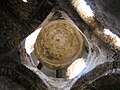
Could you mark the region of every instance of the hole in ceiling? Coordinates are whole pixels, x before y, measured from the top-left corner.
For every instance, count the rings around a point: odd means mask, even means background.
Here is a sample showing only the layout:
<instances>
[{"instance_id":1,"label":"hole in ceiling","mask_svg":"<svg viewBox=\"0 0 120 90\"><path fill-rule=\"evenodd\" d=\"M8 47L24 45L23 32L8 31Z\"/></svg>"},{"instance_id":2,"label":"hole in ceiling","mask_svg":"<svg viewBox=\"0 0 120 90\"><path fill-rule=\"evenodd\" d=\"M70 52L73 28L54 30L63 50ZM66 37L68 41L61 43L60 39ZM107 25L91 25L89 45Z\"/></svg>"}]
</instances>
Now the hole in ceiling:
<instances>
[{"instance_id":1,"label":"hole in ceiling","mask_svg":"<svg viewBox=\"0 0 120 90\"><path fill-rule=\"evenodd\" d=\"M21 0L25 3L29 2L26 0L25 0Z\"/></svg>"},{"instance_id":2,"label":"hole in ceiling","mask_svg":"<svg viewBox=\"0 0 120 90\"><path fill-rule=\"evenodd\" d=\"M120 47L120 39L117 35L113 33L108 29L104 29L104 34L108 36L108 39L112 39L112 43L116 45L114 46Z\"/></svg>"},{"instance_id":3,"label":"hole in ceiling","mask_svg":"<svg viewBox=\"0 0 120 90\"><path fill-rule=\"evenodd\" d=\"M89 5L88 6L85 0L78 0L78 4L79 2L78 6L78 10L80 10L81 14L82 12L84 16L87 17L93 17L94 15L93 11L92 10Z\"/></svg>"},{"instance_id":4,"label":"hole in ceiling","mask_svg":"<svg viewBox=\"0 0 120 90\"><path fill-rule=\"evenodd\" d=\"M72 2L77 11L81 16L87 18L95 16L94 15L94 13L90 7L85 0L75 0L77 1L72 0Z\"/></svg>"}]
</instances>

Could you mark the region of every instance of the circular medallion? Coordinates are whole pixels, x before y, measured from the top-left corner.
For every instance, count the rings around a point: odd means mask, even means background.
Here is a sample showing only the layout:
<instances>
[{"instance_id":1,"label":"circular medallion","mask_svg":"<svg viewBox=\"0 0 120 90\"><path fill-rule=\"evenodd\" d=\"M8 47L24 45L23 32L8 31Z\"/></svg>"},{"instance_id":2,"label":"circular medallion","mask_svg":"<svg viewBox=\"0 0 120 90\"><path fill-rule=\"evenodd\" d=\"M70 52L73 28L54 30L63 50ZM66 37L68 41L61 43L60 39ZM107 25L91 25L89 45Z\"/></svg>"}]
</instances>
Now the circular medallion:
<instances>
[{"instance_id":1,"label":"circular medallion","mask_svg":"<svg viewBox=\"0 0 120 90\"><path fill-rule=\"evenodd\" d=\"M45 26L42 29L37 38L36 42L34 46L35 52L37 59L41 61L41 63L47 67L54 69L61 68L63 68L71 64L81 53L83 49L84 43L83 37L81 33L79 32L77 28L64 20L55 20L57 21L53 21L49 23Z\"/></svg>"}]
</instances>

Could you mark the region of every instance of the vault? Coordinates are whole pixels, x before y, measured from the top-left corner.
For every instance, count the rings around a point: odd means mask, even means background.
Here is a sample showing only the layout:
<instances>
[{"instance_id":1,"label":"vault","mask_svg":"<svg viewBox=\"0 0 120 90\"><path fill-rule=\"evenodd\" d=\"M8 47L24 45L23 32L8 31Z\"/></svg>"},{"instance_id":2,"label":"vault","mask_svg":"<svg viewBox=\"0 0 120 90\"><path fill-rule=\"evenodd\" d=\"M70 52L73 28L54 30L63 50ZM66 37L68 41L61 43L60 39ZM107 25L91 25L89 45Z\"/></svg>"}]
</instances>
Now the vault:
<instances>
[{"instance_id":1,"label":"vault","mask_svg":"<svg viewBox=\"0 0 120 90\"><path fill-rule=\"evenodd\" d=\"M120 64L119 59L120 59L119 26L119 12L117 8L119 8L119 0L108 0L106 1L102 0L98 1L92 0L57 0L20 0L16 1L8 0L0 1L0 16L1 14L0 23L0 41L0 51L1 55L0 66L0 73L1 85L3 84L3 87L0 88L4 90L5 85L8 89L9 86L16 88L20 88L34 90L84 90L88 89L93 90L101 90L101 88L104 90L109 89L113 90L116 89L120 89L119 84ZM10 84L7 86L4 83Z\"/></svg>"}]
</instances>

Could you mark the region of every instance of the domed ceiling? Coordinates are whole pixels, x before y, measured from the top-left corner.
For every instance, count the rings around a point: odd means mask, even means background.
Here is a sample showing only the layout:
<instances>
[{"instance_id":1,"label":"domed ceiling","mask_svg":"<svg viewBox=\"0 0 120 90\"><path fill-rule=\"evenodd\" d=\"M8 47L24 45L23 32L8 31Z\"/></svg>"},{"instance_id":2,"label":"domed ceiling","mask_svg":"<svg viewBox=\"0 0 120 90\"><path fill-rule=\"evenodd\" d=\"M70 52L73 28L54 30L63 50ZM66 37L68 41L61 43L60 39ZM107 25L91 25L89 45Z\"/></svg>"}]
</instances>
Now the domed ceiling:
<instances>
[{"instance_id":1,"label":"domed ceiling","mask_svg":"<svg viewBox=\"0 0 120 90\"><path fill-rule=\"evenodd\" d=\"M23 85L20 87L30 88L30 90L42 90L46 90L50 88L57 90L57 89L50 85L50 86L45 83L49 83L46 80L42 79L37 79L40 77L37 72L32 73L33 69L32 67L29 71L29 69L25 67L23 63L19 63L22 61L20 56L21 52L19 52L18 47L26 37L36 30L43 22L52 11L56 10L60 10L65 12L68 16L81 31L86 39L88 43L88 44L84 46L84 48L87 54L87 59L85 60L86 64L86 66L80 78L74 82L73 87L71 83L70 85L72 86L68 88L72 90L105 90L109 89L114 90L118 90L120 89L119 85L120 77L120 41L119 36L120 38L120 27L119 23L120 11L119 12L120 1L118 0L62 0L8 0L1 0L0 3L0 53L1 57L0 64L0 72L1 70L0 76L1 74L0 79L3 80L5 75L6 82L8 83L12 81L6 78L10 78L14 81L18 84L13 83L11 83L12 86L16 85L15 89L16 88L19 88L18 83L19 84ZM55 48L60 51L63 44L66 40L66 38L62 36L63 32L59 32L57 29L54 33L58 34L53 38L54 40L48 43L48 41L46 46L47 46L58 43L56 38L59 38L62 43L58 44L59 48ZM85 7L91 8L91 12L84 12L84 9L89 10ZM67 36L73 35L70 33L74 31L66 31ZM73 40L73 44L75 41L77 36L72 38L70 37L70 41ZM61 51L65 53L60 54L65 57L67 57L66 51ZM65 45L65 50L66 49L71 45ZM53 47L52 51L50 52L56 52ZM61 26L62 30L67 28ZM64 62L66 60L68 59L62 58ZM56 17L53 15L54 18L51 18L54 20ZM71 49L71 47L69 52L70 52L74 49ZM13 77L11 73L14 73L12 74L16 77ZM58 13L58 16L62 15ZM39 81L36 84L35 81ZM26 85L25 82L29 82ZM35 49L37 47L37 43L36 45ZM48 52L45 57L47 57ZM87 6L84 6L85 3ZM61 58L62 57L57 57L57 58ZM69 28L73 28L72 26ZM44 38L44 34L42 34L43 36ZM39 41L41 38L37 40ZM28 56L24 56L22 57L26 57ZM28 77L27 73L29 73ZM80 44L79 42L77 45ZM36 56L39 57L40 55ZM48 31L51 32L53 31ZM41 51L42 52L45 50ZM33 75L34 77L31 76Z\"/></svg>"}]
</instances>

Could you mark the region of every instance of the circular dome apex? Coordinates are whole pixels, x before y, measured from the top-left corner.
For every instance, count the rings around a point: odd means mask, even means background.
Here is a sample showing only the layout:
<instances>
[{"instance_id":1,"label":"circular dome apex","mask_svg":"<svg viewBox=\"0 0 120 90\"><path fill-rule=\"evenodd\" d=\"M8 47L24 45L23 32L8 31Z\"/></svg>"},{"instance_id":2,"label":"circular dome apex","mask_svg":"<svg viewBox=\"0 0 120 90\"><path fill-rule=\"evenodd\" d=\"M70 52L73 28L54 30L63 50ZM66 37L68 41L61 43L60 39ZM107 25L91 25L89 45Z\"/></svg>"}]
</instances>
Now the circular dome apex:
<instances>
[{"instance_id":1,"label":"circular dome apex","mask_svg":"<svg viewBox=\"0 0 120 90\"><path fill-rule=\"evenodd\" d=\"M83 36L82 35L76 27L72 25L68 22L64 20L57 20L53 21L49 23L45 26L42 29L37 38L36 42L34 46L35 50L35 52L37 59L41 61L41 63L47 67L54 69L61 68L63 68L69 65L82 53L84 44Z\"/></svg>"}]
</instances>

